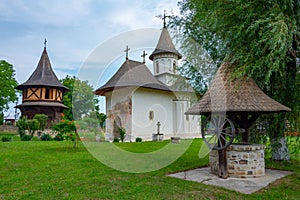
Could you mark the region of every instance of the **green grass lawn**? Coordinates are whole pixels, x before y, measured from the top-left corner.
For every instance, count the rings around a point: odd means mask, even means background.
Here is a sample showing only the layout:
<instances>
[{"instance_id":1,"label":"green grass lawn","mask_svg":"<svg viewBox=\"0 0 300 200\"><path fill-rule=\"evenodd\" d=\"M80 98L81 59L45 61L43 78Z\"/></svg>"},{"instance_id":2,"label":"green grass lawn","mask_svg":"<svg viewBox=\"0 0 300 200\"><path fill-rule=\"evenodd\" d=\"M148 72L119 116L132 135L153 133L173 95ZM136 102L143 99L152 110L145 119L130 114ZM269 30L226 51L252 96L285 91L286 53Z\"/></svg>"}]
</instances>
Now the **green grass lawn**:
<instances>
[{"instance_id":1,"label":"green grass lawn","mask_svg":"<svg viewBox=\"0 0 300 200\"><path fill-rule=\"evenodd\" d=\"M170 165L157 171L137 174L121 172L108 167L97 160L86 150L84 146L80 143L78 148L72 148L73 144L67 141L60 142L52 141L32 141L28 142L22 141L4 142L0 142L0 199L271 199L300 199L300 159L294 159L290 162L273 162L266 158L266 167L294 171L295 173L277 181L269 186L256 193L249 195L243 194L218 187L210 186L195 182L187 181L165 176L170 173L208 165L208 158L199 159L198 155L199 149L202 143L202 139L195 139L190 147L180 158ZM124 143L116 144L121 148L128 151L137 152L150 152L165 146L170 141L160 142Z\"/></svg>"}]
</instances>

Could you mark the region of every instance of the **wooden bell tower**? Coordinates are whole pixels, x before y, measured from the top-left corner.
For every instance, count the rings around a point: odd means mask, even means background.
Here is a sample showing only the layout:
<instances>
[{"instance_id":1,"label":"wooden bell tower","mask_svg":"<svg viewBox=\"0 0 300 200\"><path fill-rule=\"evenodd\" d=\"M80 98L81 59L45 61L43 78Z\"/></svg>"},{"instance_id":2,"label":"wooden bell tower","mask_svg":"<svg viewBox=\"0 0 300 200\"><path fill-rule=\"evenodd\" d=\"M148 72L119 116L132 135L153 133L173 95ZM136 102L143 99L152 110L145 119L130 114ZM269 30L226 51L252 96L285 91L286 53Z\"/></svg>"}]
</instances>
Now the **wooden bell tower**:
<instances>
[{"instance_id":1,"label":"wooden bell tower","mask_svg":"<svg viewBox=\"0 0 300 200\"><path fill-rule=\"evenodd\" d=\"M17 86L16 89L22 90L22 104L15 106L20 109L22 113L22 116L26 116L29 120L33 118L35 114L47 114L49 121L56 122L60 121L63 110L67 108L62 102L64 92L68 91L69 89L61 84L54 72L51 65L46 49L46 39L45 41L45 46L43 52L36 69L27 81Z\"/></svg>"}]
</instances>

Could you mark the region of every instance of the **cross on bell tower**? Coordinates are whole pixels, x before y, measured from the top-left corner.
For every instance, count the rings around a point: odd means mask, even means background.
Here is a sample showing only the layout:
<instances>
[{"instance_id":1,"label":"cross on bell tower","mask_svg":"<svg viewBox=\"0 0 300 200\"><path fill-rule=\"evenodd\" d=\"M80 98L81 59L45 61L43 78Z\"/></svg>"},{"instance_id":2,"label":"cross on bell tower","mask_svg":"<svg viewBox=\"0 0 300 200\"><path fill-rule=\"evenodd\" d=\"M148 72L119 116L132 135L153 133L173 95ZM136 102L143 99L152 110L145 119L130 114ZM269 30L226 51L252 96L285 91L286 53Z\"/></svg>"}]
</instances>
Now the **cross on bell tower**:
<instances>
[{"instance_id":1,"label":"cross on bell tower","mask_svg":"<svg viewBox=\"0 0 300 200\"><path fill-rule=\"evenodd\" d=\"M47 41L45 37L44 43L44 47L46 50L46 47Z\"/></svg>"},{"instance_id":2,"label":"cross on bell tower","mask_svg":"<svg viewBox=\"0 0 300 200\"><path fill-rule=\"evenodd\" d=\"M126 60L128 60L128 53L130 49L127 44L125 51L124 49L124 52L126 52Z\"/></svg>"}]
</instances>

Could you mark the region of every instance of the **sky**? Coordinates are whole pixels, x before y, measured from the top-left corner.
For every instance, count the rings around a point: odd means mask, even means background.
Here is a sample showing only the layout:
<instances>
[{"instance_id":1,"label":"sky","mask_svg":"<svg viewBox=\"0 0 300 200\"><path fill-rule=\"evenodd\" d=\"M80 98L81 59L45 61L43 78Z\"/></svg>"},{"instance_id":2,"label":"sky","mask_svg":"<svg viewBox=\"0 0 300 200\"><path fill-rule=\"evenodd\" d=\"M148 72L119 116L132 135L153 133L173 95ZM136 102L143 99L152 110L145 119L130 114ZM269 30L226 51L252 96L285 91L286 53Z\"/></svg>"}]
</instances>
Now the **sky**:
<instances>
[{"instance_id":1,"label":"sky","mask_svg":"<svg viewBox=\"0 0 300 200\"><path fill-rule=\"evenodd\" d=\"M128 58L142 61L141 54L144 49L148 53L146 65L151 65L148 57L156 46L163 23L157 16L163 14L165 9L167 13L179 14L179 9L176 0L58 0L0 0L0 60L5 60L13 65L16 73L15 77L19 84L25 82L35 69L42 53L44 46L44 40L47 39L46 48L53 68L59 79L63 78L67 75L76 76L82 79L88 79L95 89L104 84L122 63L125 56L123 51L127 44L131 50Z\"/></svg>"}]
</instances>

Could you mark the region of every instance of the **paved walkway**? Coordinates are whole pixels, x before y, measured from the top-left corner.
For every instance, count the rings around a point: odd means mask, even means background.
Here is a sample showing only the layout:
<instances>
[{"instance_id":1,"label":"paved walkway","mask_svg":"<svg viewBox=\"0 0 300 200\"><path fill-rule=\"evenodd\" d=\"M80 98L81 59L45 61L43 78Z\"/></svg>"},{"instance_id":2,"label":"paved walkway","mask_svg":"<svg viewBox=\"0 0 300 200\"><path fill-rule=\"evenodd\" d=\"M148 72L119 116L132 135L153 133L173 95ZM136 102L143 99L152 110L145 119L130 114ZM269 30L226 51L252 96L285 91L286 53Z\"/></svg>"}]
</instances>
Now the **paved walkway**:
<instances>
[{"instance_id":1,"label":"paved walkway","mask_svg":"<svg viewBox=\"0 0 300 200\"><path fill-rule=\"evenodd\" d=\"M210 167L205 167L178 173L170 174L168 176L187 180L199 182L205 184L223 187L230 190L234 190L242 193L249 194L253 193L267 186L276 180L293 173L294 172L286 171L274 170L266 169L265 172L266 175L264 177L254 178L234 178L230 177L226 179L222 179L215 175L210 173Z\"/></svg>"}]
</instances>

